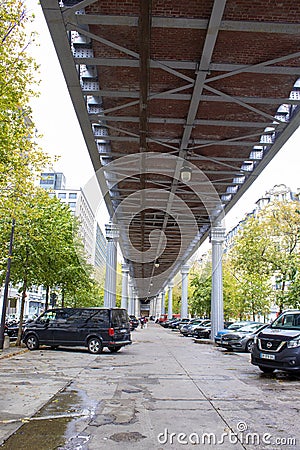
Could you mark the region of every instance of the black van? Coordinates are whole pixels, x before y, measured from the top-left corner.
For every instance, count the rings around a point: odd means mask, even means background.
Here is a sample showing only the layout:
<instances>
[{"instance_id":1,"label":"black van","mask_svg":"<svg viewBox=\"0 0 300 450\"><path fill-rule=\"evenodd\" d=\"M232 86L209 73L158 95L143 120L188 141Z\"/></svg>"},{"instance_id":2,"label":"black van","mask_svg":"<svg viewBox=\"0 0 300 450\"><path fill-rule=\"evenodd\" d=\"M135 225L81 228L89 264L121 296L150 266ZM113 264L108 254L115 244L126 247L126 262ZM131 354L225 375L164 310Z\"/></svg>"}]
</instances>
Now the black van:
<instances>
[{"instance_id":1,"label":"black van","mask_svg":"<svg viewBox=\"0 0 300 450\"><path fill-rule=\"evenodd\" d=\"M276 369L291 372L296 372L300 373L300 310L288 310L281 314L274 322L257 334L251 356L251 360L252 364L257 365L264 373L271 373Z\"/></svg>"},{"instance_id":2,"label":"black van","mask_svg":"<svg viewBox=\"0 0 300 450\"><path fill-rule=\"evenodd\" d=\"M46 311L34 321L26 324L23 334L22 339L29 350L37 350L40 345L47 345L54 349L60 346L86 346L91 354L100 354L105 346L112 352L117 352L121 347L131 344L130 326L128 314L126 309L116 308L54 308Z\"/></svg>"}]
</instances>

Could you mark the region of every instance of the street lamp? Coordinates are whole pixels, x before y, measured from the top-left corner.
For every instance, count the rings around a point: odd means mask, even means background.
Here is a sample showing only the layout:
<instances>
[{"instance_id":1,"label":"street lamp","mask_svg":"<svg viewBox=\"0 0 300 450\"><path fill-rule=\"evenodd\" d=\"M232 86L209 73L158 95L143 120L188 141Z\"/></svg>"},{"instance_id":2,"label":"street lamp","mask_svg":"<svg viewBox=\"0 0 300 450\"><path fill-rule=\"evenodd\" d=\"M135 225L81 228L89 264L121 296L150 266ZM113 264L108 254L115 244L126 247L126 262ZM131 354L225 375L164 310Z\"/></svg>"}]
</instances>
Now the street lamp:
<instances>
[{"instance_id":1,"label":"street lamp","mask_svg":"<svg viewBox=\"0 0 300 450\"><path fill-rule=\"evenodd\" d=\"M190 181L191 180L192 170L189 166L185 165L180 169L180 177L182 181L186 183Z\"/></svg>"},{"instance_id":2,"label":"street lamp","mask_svg":"<svg viewBox=\"0 0 300 450\"><path fill-rule=\"evenodd\" d=\"M0 350L3 350L4 342L5 322L6 314L7 302L9 285L10 277L10 272L12 255L13 243L14 233L15 223L15 219L13 219L12 222L10 237L9 252L7 262L7 267L5 283L3 298L2 314L1 318L0 333Z\"/></svg>"}]
</instances>

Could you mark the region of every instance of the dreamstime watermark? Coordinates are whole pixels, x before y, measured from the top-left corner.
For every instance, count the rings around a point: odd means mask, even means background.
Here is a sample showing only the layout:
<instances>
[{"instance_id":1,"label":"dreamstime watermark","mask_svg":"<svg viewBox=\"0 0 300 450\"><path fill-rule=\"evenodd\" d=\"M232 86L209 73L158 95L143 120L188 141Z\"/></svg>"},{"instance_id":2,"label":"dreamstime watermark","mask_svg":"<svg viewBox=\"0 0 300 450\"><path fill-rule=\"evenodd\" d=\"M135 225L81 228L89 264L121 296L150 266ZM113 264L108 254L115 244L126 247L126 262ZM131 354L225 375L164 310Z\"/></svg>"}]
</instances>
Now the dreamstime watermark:
<instances>
[{"instance_id":1,"label":"dreamstime watermark","mask_svg":"<svg viewBox=\"0 0 300 450\"><path fill-rule=\"evenodd\" d=\"M158 434L157 439L158 443L162 445L169 444L174 445L186 445L190 444L195 445L208 445L213 446L230 444L233 445L239 444L261 446L271 446L269 448L291 446L296 446L296 438L290 437L275 436L270 433L260 433L248 431L248 425L244 422L239 422L236 427L238 431L229 430L219 434L212 432L204 432L200 433L194 432L188 434L184 432L172 432L166 427L163 432Z\"/></svg>"}]
</instances>

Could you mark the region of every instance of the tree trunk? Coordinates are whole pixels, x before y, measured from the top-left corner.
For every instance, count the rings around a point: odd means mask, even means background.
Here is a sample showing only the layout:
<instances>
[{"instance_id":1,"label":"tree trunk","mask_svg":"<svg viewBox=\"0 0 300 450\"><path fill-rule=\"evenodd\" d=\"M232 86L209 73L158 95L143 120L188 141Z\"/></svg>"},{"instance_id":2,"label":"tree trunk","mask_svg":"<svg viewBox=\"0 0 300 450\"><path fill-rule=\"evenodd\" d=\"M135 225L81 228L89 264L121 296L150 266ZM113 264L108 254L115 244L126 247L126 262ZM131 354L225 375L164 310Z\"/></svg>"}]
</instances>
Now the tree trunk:
<instances>
[{"instance_id":1,"label":"tree trunk","mask_svg":"<svg viewBox=\"0 0 300 450\"><path fill-rule=\"evenodd\" d=\"M49 305L49 298L50 290L50 286L47 285L46 288L45 306L45 310L47 310Z\"/></svg>"},{"instance_id":2,"label":"tree trunk","mask_svg":"<svg viewBox=\"0 0 300 450\"><path fill-rule=\"evenodd\" d=\"M281 296L280 301L279 310L280 314L283 312L284 308L284 299L285 283L285 278L282 282L281 292Z\"/></svg>"},{"instance_id":3,"label":"tree trunk","mask_svg":"<svg viewBox=\"0 0 300 450\"><path fill-rule=\"evenodd\" d=\"M24 313L25 302L26 298L27 282L27 277L25 277L24 281L23 279L22 295L21 302L20 319L18 333L17 341L16 342L16 346L21 346L22 330L23 321Z\"/></svg>"}]
</instances>

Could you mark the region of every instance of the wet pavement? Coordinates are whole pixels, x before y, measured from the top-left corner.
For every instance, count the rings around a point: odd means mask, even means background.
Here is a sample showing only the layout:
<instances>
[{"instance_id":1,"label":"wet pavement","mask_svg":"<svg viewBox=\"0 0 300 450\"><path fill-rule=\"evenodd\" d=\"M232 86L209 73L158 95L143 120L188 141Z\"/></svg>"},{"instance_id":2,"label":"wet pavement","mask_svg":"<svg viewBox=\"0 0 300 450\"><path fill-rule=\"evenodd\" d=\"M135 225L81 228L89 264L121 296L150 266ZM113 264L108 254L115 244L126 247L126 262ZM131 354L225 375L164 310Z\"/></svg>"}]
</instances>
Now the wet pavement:
<instances>
[{"instance_id":1,"label":"wet pavement","mask_svg":"<svg viewBox=\"0 0 300 450\"><path fill-rule=\"evenodd\" d=\"M100 355L90 355L86 349L68 348L54 350L46 349L30 352L25 349L7 349L0 354L0 381L1 385L0 408L0 448L12 450L58 450L171 449L191 448L212 449L300 449L300 432L298 427L300 403L299 377L278 372L272 375L263 374L249 363L249 354L225 352L221 349L207 343L197 344L191 339L151 323L145 330L138 329L132 333L133 343L116 354L105 351Z\"/></svg>"}]
</instances>

